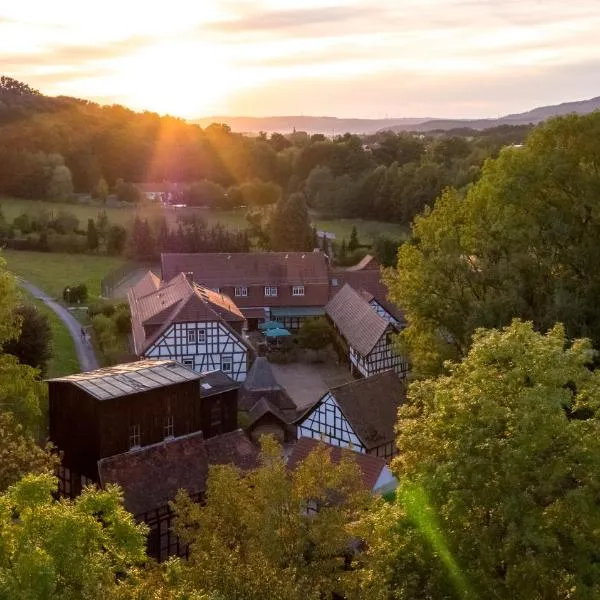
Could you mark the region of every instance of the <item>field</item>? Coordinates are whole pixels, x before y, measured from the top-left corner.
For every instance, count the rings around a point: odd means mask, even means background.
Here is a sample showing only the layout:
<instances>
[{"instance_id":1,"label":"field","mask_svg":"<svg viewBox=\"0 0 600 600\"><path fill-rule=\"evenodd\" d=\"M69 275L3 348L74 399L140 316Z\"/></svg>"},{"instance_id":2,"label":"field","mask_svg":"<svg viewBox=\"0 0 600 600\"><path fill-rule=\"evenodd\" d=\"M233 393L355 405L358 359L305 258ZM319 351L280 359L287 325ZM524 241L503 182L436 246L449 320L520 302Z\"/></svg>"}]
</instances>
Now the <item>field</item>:
<instances>
[{"instance_id":1,"label":"field","mask_svg":"<svg viewBox=\"0 0 600 600\"><path fill-rule=\"evenodd\" d=\"M79 372L80 368L74 344L70 334L67 328L57 316L45 303L40 300L34 300L35 304L41 313L48 316L52 331L53 355L48 364L47 375L48 378L58 377Z\"/></svg>"},{"instance_id":2,"label":"field","mask_svg":"<svg viewBox=\"0 0 600 600\"><path fill-rule=\"evenodd\" d=\"M214 210L199 208L165 208L155 205L145 205L139 208L128 208L106 207L107 218L112 223L128 226L136 216L147 219L151 222L164 215L170 223L174 223L180 214L197 214L203 217L209 226L219 223L230 229L244 229L247 225L244 209L230 211ZM103 207L80 204L45 202L41 201L1 197L0 204L5 218L10 222L24 211L34 215L44 209L56 215L62 211L71 212L79 218L81 227L85 228L88 219L95 219ZM313 215L313 223L317 229L334 233L337 239L349 238L352 227L356 226L361 242L370 242L378 233L397 238L405 238L406 228L398 224L382 222L345 219L325 220Z\"/></svg>"},{"instance_id":3,"label":"field","mask_svg":"<svg viewBox=\"0 0 600 600\"><path fill-rule=\"evenodd\" d=\"M53 297L61 299L64 288L70 285L86 284L90 298L100 296L100 281L108 274L126 264L127 260L117 257L107 257L84 255L3 250L0 255L7 263L8 269L15 274L29 281Z\"/></svg>"}]
</instances>

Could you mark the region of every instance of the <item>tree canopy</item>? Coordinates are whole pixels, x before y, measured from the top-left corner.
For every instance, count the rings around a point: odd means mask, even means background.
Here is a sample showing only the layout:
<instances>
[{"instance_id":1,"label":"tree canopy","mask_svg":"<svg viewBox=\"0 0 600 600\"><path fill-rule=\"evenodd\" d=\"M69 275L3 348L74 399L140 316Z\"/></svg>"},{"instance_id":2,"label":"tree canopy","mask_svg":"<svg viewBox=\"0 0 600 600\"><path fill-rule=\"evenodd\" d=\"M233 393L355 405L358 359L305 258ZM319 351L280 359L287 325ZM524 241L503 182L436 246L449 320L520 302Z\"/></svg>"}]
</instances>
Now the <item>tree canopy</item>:
<instances>
[{"instance_id":1,"label":"tree canopy","mask_svg":"<svg viewBox=\"0 0 600 600\"><path fill-rule=\"evenodd\" d=\"M478 330L466 359L449 367L449 375L413 383L398 417L398 454L393 466L402 487L395 506L385 508L372 519L378 541L368 550L375 565L373 580L387 580L382 598L423 599L492 597L502 599L560 598L591 599L600 595L600 571L597 552L600 542L600 373L589 369L594 354L588 340L569 342L561 325L543 335L534 331L532 324L516 320L503 330Z\"/></svg>"},{"instance_id":2,"label":"tree canopy","mask_svg":"<svg viewBox=\"0 0 600 600\"><path fill-rule=\"evenodd\" d=\"M414 366L423 374L439 372L444 358L464 356L469 347L472 335L477 328L504 326L515 316L532 321L538 329L545 330L557 322L563 322L569 337L588 336L596 347L600 342L600 312L596 309L600 287L600 264L596 258L600 228L600 113L586 116L571 116L552 120L532 132L524 147L505 149L497 159L486 162L481 179L463 197L453 190L447 190L437 202L433 211L415 219L411 239L400 248L397 270L389 272L387 278L392 299L405 310L409 325L404 335Z\"/></svg>"},{"instance_id":3,"label":"tree canopy","mask_svg":"<svg viewBox=\"0 0 600 600\"><path fill-rule=\"evenodd\" d=\"M34 598L42 600L90 600L94 598L114 598L118 589L134 568L145 560L145 526L136 524L132 516L123 509L121 495L117 488L109 488L101 492L89 487L74 501L54 501L52 494L56 487L56 479L48 475L27 475L0 496L0 600L29 600Z\"/></svg>"},{"instance_id":4,"label":"tree canopy","mask_svg":"<svg viewBox=\"0 0 600 600\"><path fill-rule=\"evenodd\" d=\"M369 505L370 496L363 486L358 467L349 454L338 463L333 463L328 449L318 448L292 473L287 470L279 447L271 438L262 437L262 466L244 477L230 465L211 467L205 505L193 504L181 494L175 505L178 516L176 529L184 540L191 544L188 564L184 568L184 578L194 589L214 592L229 600L283 600L329 598L334 591L349 598L360 597L353 594L357 587L358 572L353 568L352 547L358 520ZM311 506L320 508L318 512L306 513Z\"/></svg>"}]
</instances>

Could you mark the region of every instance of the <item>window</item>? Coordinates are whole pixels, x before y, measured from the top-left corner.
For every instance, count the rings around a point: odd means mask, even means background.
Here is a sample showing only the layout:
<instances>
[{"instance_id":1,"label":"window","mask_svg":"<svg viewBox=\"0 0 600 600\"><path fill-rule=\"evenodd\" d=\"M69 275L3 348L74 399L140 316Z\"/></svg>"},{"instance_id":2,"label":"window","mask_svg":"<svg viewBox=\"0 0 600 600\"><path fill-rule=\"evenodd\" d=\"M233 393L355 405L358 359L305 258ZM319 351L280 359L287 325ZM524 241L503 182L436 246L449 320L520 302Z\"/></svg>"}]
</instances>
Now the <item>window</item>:
<instances>
[{"instance_id":1,"label":"window","mask_svg":"<svg viewBox=\"0 0 600 600\"><path fill-rule=\"evenodd\" d=\"M188 359L183 359L182 364L193 369L194 367L194 359L190 358L186 358Z\"/></svg>"},{"instance_id":2,"label":"window","mask_svg":"<svg viewBox=\"0 0 600 600\"><path fill-rule=\"evenodd\" d=\"M165 422L164 431L164 438L170 438L174 437L174 417L172 416L168 416Z\"/></svg>"},{"instance_id":3,"label":"window","mask_svg":"<svg viewBox=\"0 0 600 600\"><path fill-rule=\"evenodd\" d=\"M187 330L187 343L190 344L195 344L197 341L197 332L194 328L193 330Z\"/></svg>"},{"instance_id":4,"label":"window","mask_svg":"<svg viewBox=\"0 0 600 600\"><path fill-rule=\"evenodd\" d=\"M213 290L211 291L218 293L220 293L220 289L219 287L215 287L210 289Z\"/></svg>"},{"instance_id":5,"label":"window","mask_svg":"<svg viewBox=\"0 0 600 600\"><path fill-rule=\"evenodd\" d=\"M265 286L264 291L264 295L268 297L277 297L277 287L267 286Z\"/></svg>"},{"instance_id":6,"label":"window","mask_svg":"<svg viewBox=\"0 0 600 600\"><path fill-rule=\"evenodd\" d=\"M337 287L338 285L338 280L337 278L333 278L331 281L332 288L333 287Z\"/></svg>"},{"instance_id":7,"label":"window","mask_svg":"<svg viewBox=\"0 0 600 600\"><path fill-rule=\"evenodd\" d=\"M223 355L221 358L221 370L225 373L231 373L232 371L232 356L230 355Z\"/></svg>"},{"instance_id":8,"label":"window","mask_svg":"<svg viewBox=\"0 0 600 600\"><path fill-rule=\"evenodd\" d=\"M305 292L304 286L293 286L292 291L292 295L295 296L304 296Z\"/></svg>"},{"instance_id":9,"label":"window","mask_svg":"<svg viewBox=\"0 0 600 600\"><path fill-rule=\"evenodd\" d=\"M197 332L198 343L202 344L205 343L206 339L206 334L205 329L198 329Z\"/></svg>"},{"instance_id":10,"label":"window","mask_svg":"<svg viewBox=\"0 0 600 600\"><path fill-rule=\"evenodd\" d=\"M140 447L141 441L141 430L139 424L136 424L129 427L129 448L131 449Z\"/></svg>"},{"instance_id":11,"label":"window","mask_svg":"<svg viewBox=\"0 0 600 600\"><path fill-rule=\"evenodd\" d=\"M247 297L248 295L248 288L246 287L235 287L235 297Z\"/></svg>"}]
</instances>

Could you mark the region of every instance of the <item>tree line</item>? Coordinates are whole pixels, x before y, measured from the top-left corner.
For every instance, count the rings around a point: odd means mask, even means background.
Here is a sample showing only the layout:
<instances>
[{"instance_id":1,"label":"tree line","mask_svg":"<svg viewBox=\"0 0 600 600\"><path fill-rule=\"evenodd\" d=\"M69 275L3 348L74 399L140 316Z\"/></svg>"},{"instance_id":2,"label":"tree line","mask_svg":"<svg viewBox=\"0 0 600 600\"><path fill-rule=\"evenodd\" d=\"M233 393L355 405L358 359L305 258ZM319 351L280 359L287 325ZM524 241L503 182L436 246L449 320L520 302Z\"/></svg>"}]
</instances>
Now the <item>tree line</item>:
<instances>
[{"instance_id":1,"label":"tree line","mask_svg":"<svg viewBox=\"0 0 600 600\"><path fill-rule=\"evenodd\" d=\"M308 207L331 217L378 219L408 224L449 185L461 188L477 180L486 159L497 155L503 146L522 142L529 128L504 126L487 131L434 132L425 136L421 134L383 132L370 136L342 135L329 139L320 134L311 135L301 132L250 137L235 133L225 124L214 124L204 129L171 117L161 117L153 113L136 113L120 106L102 106L71 98L46 98L24 84L5 78L0 86L0 193L28 198L53 199L67 196L74 191L104 197L111 189L121 200L134 202L141 197L133 184L137 182L173 182L182 186L175 192L176 200L186 204L225 208L273 205L280 196L303 195Z\"/></svg>"}]
</instances>

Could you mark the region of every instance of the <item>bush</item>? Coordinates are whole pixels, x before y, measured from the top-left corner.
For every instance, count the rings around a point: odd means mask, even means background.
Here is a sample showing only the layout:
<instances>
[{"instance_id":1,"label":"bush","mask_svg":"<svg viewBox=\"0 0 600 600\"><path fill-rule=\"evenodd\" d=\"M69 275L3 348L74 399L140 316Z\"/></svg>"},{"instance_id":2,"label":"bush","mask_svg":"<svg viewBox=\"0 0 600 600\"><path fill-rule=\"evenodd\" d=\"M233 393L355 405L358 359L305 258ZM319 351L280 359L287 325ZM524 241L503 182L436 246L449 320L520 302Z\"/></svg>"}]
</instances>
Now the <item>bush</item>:
<instances>
[{"instance_id":1,"label":"bush","mask_svg":"<svg viewBox=\"0 0 600 600\"><path fill-rule=\"evenodd\" d=\"M69 304L85 302L88 297L88 293L87 286L83 283L76 286L68 286L64 288L63 293L63 300Z\"/></svg>"},{"instance_id":2,"label":"bush","mask_svg":"<svg viewBox=\"0 0 600 600\"><path fill-rule=\"evenodd\" d=\"M92 318L98 315L102 315L106 317L112 317L115 312L115 305L109 301L103 300L96 300L88 305L88 316Z\"/></svg>"},{"instance_id":3,"label":"bush","mask_svg":"<svg viewBox=\"0 0 600 600\"><path fill-rule=\"evenodd\" d=\"M120 304L117 308L114 315L113 320L115 323L118 332L122 335L127 335L131 330L131 317L129 307L127 304Z\"/></svg>"}]
</instances>

